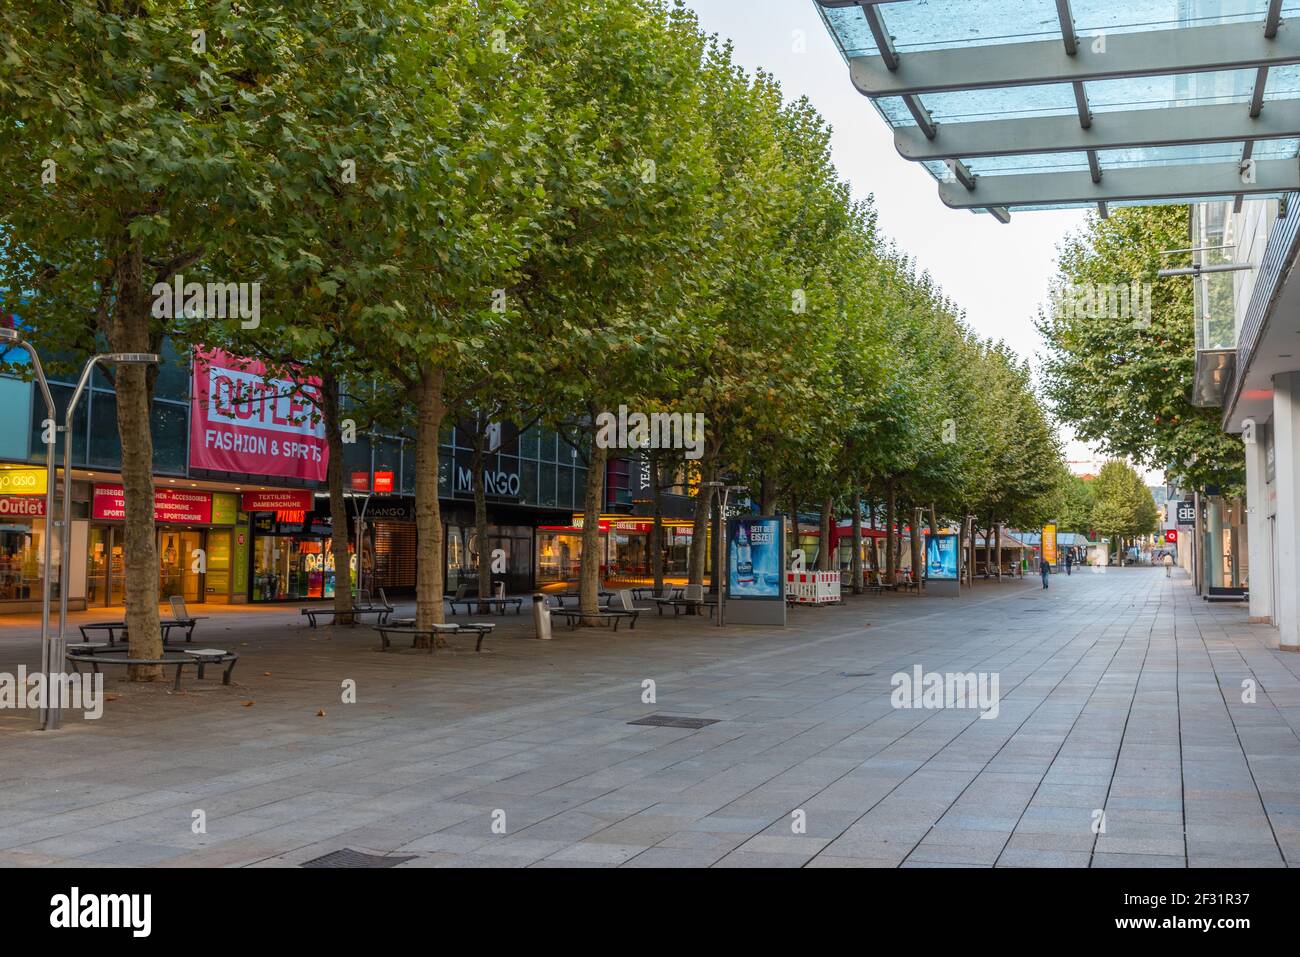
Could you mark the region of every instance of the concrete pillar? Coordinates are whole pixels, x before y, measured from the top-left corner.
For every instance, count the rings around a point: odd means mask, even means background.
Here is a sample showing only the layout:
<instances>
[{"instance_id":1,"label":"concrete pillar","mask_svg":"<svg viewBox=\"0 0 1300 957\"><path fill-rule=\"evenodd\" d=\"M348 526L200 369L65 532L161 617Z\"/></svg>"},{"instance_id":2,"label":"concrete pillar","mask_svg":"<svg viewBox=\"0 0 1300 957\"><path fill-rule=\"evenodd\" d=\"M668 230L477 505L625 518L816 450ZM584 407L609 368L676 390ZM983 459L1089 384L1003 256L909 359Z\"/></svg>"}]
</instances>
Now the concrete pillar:
<instances>
[{"instance_id":1,"label":"concrete pillar","mask_svg":"<svg viewBox=\"0 0 1300 957\"><path fill-rule=\"evenodd\" d=\"M1275 529L1277 541L1278 582L1282 583L1274 605L1281 646L1284 650L1300 652L1300 591L1294 586L1300 579L1300 372L1288 372L1274 376L1274 418L1275 480L1277 492L1277 503Z\"/></svg>"},{"instance_id":2,"label":"concrete pillar","mask_svg":"<svg viewBox=\"0 0 1300 957\"><path fill-rule=\"evenodd\" d=\"M1253 623L1274 623L1272 586L1273 577L1271 544L1268 524L1268 506L1266 480L1266 444L1258 434L1263 429L1256 429L1256 441L1245 443L1246 477L1246 514L1248 557L1249 603L1249 620Z\"/></svg>"}]
</instances>

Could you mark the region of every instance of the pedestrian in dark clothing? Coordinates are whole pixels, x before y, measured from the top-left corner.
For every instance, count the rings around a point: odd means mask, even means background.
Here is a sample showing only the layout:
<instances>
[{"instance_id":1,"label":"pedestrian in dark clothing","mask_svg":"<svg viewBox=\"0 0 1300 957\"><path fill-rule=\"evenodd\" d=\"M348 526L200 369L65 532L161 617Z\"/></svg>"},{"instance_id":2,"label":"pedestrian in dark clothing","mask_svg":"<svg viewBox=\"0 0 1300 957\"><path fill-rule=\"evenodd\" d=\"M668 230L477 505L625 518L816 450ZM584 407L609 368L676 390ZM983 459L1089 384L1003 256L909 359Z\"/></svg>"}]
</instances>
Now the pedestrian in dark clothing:
<instances>
[{"instance_id":1,"label":"pedestrian in dark clothing","mask_svg":"<svg viewBox=\"0 0 1300 957\"><path fill-rule=\"evenodd\" d=\"M1067 570L1067 577L1072 574L1071 568L1072 569L1073 560L1071 552L1067 552L1065 558L1065 566Z\"/></svg>"},{"instance_id":2,"label":"pedestrian in dark clothing","mask_svg":"<svg viewBox=\"0 0 1300 957\"><path fill-rule=\"evenodd\" d=\"M1045 589L1049 588L1048 579L1050 572L1050 565L1044 556L1040 561L1040 566L1043 588Z\"/></svg>"}]
</instances>

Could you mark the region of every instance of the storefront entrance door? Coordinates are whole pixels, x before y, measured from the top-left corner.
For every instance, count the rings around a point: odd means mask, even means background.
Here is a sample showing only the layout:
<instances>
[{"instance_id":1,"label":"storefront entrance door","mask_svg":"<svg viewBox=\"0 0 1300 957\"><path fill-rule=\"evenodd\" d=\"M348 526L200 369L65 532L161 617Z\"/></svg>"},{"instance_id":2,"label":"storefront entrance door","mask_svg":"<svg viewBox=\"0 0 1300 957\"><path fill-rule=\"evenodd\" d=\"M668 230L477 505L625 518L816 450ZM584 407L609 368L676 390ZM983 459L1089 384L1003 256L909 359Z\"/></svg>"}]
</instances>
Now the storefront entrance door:
<instances>
[{"instance_id":1,"label":"storefront entrance door","mask_svg":"<svg viewBox=\"0 0 1300 957\"><path fill-rule=\"evenodd\" d=\"M203 531L166 529L159 532L160 599L165 601L172 595L182 595L189 604L203 601L203 572L195 570L197 557L195 551L203 548L204 536Z\"/></svg>"}]
</instances>

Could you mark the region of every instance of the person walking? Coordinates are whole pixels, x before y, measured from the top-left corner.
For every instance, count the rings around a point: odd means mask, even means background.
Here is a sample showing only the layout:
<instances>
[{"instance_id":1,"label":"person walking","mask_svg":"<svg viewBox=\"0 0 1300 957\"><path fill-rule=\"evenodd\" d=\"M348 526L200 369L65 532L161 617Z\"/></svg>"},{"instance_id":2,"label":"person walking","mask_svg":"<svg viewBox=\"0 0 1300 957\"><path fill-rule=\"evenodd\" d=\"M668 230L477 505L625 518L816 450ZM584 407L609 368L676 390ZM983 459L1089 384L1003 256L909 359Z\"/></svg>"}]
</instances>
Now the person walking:
<instances>
[{"instance_id":1,"label":"person walking","mask_svg":"<svg viewBox=\"0 0 1300 957\"><path fill-rule=\"evenodd\" d=\"M1073 559L1071 551L1067 551L1065 557L1065 565L1067 572L1067 577L1072 574L1071 568L1072 570Z\"/></svg>"},{"instance_id":2,"label":"person walking","mask_svg":"<svg viewBox=\"0 0 1300 957\"><path fill-rule=\"evenodd\" d=\"M1171 578L1173 563L1172 553L1166 552L1163 559L1163 563L1165 568L1166 578Z\"/></svg>"},{"instance_id":3,"label":"person walking","mask_svg":"<svg viewBox=\"0 0 1300 957\"><path fill-rule=\"evenodd\" d=\"M1049 588L1048 579L1050 572L1050 565L1044 556L1040 560L1040 569L1042 580L1043 589Z\"/></svg>"}]
</instances>

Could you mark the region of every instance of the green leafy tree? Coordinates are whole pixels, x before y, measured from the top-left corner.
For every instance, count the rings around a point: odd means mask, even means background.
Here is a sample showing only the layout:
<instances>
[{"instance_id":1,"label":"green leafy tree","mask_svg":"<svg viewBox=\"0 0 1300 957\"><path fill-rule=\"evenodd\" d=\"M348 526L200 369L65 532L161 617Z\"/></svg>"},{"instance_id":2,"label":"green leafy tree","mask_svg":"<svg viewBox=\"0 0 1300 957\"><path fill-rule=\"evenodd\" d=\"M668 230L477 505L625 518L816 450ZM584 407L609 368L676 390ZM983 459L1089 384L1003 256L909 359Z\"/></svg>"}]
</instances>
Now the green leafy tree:
<instances>
[{"instance_id":1,"label":"green leafy tree","mask_svg":"<svg viewBox=\"0 0 1300 957\"><path fill-rule=\"evenodd\" d=\"M1122 460L1111 460L1104 464L1093 484L1094 501L1091 518L1091 526L1104 535L1110 535L1116 546L1116 552L1120 551L1123 540L1152 533L1156 528L1158 512L1150 491L1135 470Z\"/></svg>"},{"instance_id":2,"label":"green leafy tree","mask_svg":"<svg viewBox=\"0 0 1300 957\"><path fill-rule=\"evenodd\" d=\"M1048 347L1043 373L1048 396L1058 417L1073 426L1080 440L1097 443L1104 453L1126 457L1142 465L1170 469L1195 488L1214 483L1226 489L1238 488L1243 480L1244 461L1241 443L1221 430L1219 409L1193 407L1190 398L1194 369L1193 287L1186 277L1156 278L1159 268L1190 264L1186 254L1170 256L1166 252L1187 247L1188 210L1180 205L1118 208L1106 219L1090 217L1085 228L1066 243L1060 255L1061 298L1054 308L1039 317L1038 327ZM1118 292L1127 291L1128 310Z\"/></svg>"},{"instance_id":3,"label":"green leafy tree","mask_svg":"<svg viewBox=\"0 0 1300 957\"><path fill-rule=\"evenodd\" d=\"M262 91L282 81L280 68L300 55L305 6L279 5L246 13L224 3L200 7L178 0L144 3L123 0L70 0L60 4L6 5L0 12L0 226L6 242L0 285L24 292L23 318L44 348L82 356L95 351L157 353L169 337L183 354L188 344L208 338L210 321L190 321L178 307L159 309L154 288L193 272L244 241L244 231L261 221L272 158L261 147ZM135 657L156 658L161 654L158 565L154 531L150 411L157 369L131 364L108 372L115 386L125 503L125 600L131 652ZM157 666L132 666L133 679L160 678Z\"/></svg>"}]
</instances>

